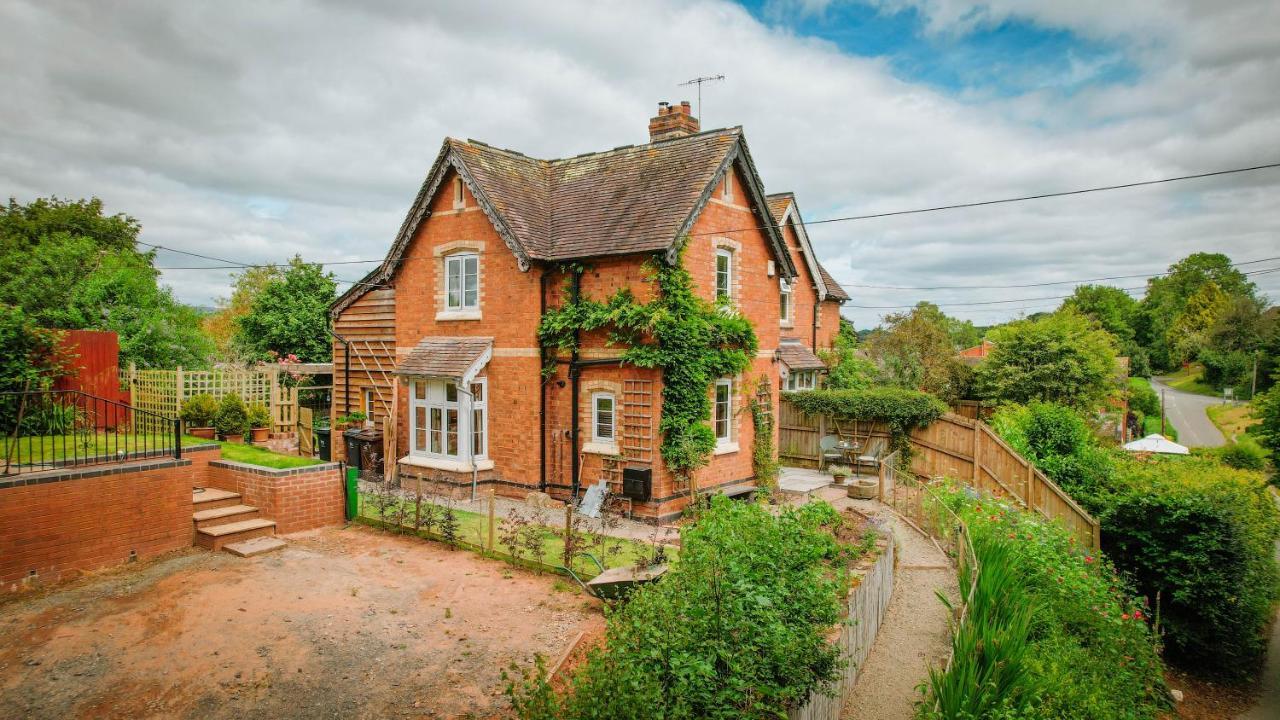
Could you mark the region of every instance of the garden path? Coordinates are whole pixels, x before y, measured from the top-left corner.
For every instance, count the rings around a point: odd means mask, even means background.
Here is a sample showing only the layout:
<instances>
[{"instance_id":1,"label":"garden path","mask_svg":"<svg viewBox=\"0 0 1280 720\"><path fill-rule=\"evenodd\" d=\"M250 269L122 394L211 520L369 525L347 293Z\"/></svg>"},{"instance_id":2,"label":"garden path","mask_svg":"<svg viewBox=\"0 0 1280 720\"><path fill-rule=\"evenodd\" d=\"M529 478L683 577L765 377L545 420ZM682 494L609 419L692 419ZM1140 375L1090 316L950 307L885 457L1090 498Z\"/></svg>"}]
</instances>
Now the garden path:
<instances>
[{"instance_id":1,"label":"garden path","mask_svg":"<svg viewBox=\"0 0 1280 720\"><path fill-rule=\"evenodd\" d=\"M940 590L953 601L959 598L956 577L950 561L930 539L902 521L887 507L875 501L848 500L842 487L832 486L813 493L841 509L852 508L878 519L893 529L898 543L894 590L886 615L852 692L844 704L843 718L876 718L884 720L909 720L915 716L915 702L922 698L916 686L928 680L928 668L944 663L950 647L949 613L935 593Z\"/></svg>"}]
</instances>

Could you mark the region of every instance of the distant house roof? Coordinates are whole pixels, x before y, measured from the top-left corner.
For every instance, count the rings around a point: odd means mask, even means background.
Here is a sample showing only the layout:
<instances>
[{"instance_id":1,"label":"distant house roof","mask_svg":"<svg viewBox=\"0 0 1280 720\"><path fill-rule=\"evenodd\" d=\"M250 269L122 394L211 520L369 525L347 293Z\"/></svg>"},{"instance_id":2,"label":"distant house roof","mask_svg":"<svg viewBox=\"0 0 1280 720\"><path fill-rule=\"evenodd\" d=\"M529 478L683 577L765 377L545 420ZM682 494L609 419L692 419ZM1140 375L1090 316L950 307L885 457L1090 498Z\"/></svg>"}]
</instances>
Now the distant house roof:
<instances>
[{"instance_id":1,"label":"distant house roof","mask_svg":"<svg viewBox=\"0 0 1280 720\"><path fill-rule=\"evenodd\" d=\"M802 254L817 287L819 300L831 300L841 302L851 299L847 293L818 261L814 252L797 205L794 193L784 192L768 195L768 208L774 220L781 228L791 221L801 246Z\"/></svg>"},{"instance_id":2,"label":"distant house roof","mask_svg":"<svg viewBox=\"0 0 1280 720\"><path fill-rule=\"evenodd\" d=\"M457 171L524 270L534 261L562 261L603 256L665 251L673 261L682 238L689 232L720 179L737 164L747 180L746 194L758 208L767 208L767 200L739 126L556 160L542 160L473 140L446 139L383 264L334 302L334 312L340 311L368 288L391 278L415 232L428 213L429 204L450 169ZM793 277L797 274L776 227L764 216L748 222L764 226L784 276Z\"/></svg>"},{"instance_id":3,"label":"distant house roof","mask_svg":"<svg viewBox=\"0 0 1280 720\"><path fill-rule=\"evenodd\" d=\"M982 359L986 357L994 346L992 342L984 339L978 345L963 350L958 353L958 357L963 358L978 359Z\"/></svg>"},{"instance_id":4,"label":"distant house roof","mask_svg":"<svg viewBox=\"0 0 1280 720\"><path fill-rule=\"evenodd\" d=\"M775 356L791 370L801 370L826 369L826 364L807 347L798 340L790 338L783 338L780 342Z\"/></svg>"},{"instance_id":5,"label":"distant house roof","mask_svg":"<svg viewBox=\"0 0 1280 720\"><path fill-rule=\"evenodd\" d=\"M396 366L395 373L399 375L456 379L460 381L469 380L487 363L491 356L493 340L488 337L426 337Z\"/></svg>"}]
</instances>

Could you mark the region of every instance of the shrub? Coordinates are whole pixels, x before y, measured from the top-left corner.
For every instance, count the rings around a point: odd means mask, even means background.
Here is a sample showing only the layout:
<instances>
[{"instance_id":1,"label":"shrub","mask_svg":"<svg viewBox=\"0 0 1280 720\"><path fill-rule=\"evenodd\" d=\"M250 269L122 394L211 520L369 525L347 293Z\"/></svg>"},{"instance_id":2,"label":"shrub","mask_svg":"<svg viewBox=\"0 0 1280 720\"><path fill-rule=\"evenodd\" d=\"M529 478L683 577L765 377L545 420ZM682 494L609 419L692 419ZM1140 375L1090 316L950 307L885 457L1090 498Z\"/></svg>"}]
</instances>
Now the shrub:
<instances>
[{"instance_id":1,"label":"shrub","mask_svg":"<svg viewBox=\"0 0 1280 720\"><path fill-rule=\"evenodd\" d=\"M1158 416L1160 412L1160 403L1159 398L1147 379L1143 377L1131 377L1129 383L1129 396L1130 408L1141 413L1146 416Z\"/></svg>"},{"instance_id":2,"label":"shrub","mask_svg":"<svg viewBox=\"0 0 1280 720\"><path fill-rule=\"evenodd\" d=\"M248 413L246 406L240 396L235 394L227 394L220 400L218 411L214 420L214 426L220 435L243 435L249 430Z\"/></svg>"},{"instance_id":3,"label":"shrub","mask_svg":"<svg viewBox=\"0 0 1280 720\"><path fill-rule=\"evenodd\" d=\"M1007 404L994 414L991 421L992 426L1003 439L1091 512L1096 512L1105 506L1105 496L1111 491L1114 475L1114 454L1098 446L1088 423L1074 409L1051 403L1033 403L1025 406Z\"/></svg>"},{"instance_id":4,"label":"shrub","mask_svg":"<svg viewBox=\"0 0 1280 720\"><path fill-rule=\"evenodd\" d=\"M188 399L182 406L180 416L187 427L212 427L219 410L219 402L210 394L197 394Z\"/></svg>"},{"instance_id":5,"label":"shrub","mask_svg":"<svg viewBox=\"0 0 1280 720\"><path fill-rule=\"evenodd\" d=\"M261 403L254 403L248 407L247 418L250 428L266 428L271 426L272 420L270 412L266 405Z\"/></svg>"},{"instance_id":6,"label":"shrub","mask_svg":"<svg viewBox=\"0 0 1280 720\"><path fill-rule=\"evenodd\" d=\"M738 503L717 495L695 525L683 531L680 560L661 581L634 591L626 605L609 615L606 640L573 672L563 697L551 692L543 672L507 687L518 715L526 720L593 718L639 719L660 717L670 720L701 718L777 718L802 703L813 689L829 686L840 665L836 646L827 641L827 633L838 620L846 584L843 580L844 557L832 534L822 529L835 513L784 508L776 516L757 503Z\"/></svg>"},{"instance_id":7,"label":"shrub","mask_svg":"<svg viewBox=\"0 0 1280 720\"><path fill-rule=\"evenodd\" d=\"M1263 471L1266 467L1267 453L1257 442L1248 437L1242 437L1239 441L1228 444L1216 450L1216 456L1223 464L1236 469L1255 471Z\"/></svg>"},{"instance_id":8,"label":"shrub","mask_svg":"<svg viewBox=\"0 0 1280 720\"><path fill-rule=\"evenodd\" d=\"M997 402L1053 401L1083 409L1095 408L1113 390L1116 367L1114 338L1091 320L1068 308L1034 320L1020 320L993 329L987 337L995 344L989 355L976 370L975 383L982 397Z\"/></svg>"},{"instance_id":9,"label":"shrub","mask_svg":"<svg viewBox=\"0 0 1280 720\"><path fill-rule=\"evenodd\" d=\"M1165 708L1162 669L1153 634L1145 622L1151 612L1128 593L1123 580L1105 558L1077 546L1072 534L1032 513L1017 510L992 499L976 497L956 485L942 490L944 501L966 521L981 568L967 624L953 638L954 659L950 672L931 671L929 686L932 704L923 705L922 716L953 719L996 718L1060 718L1069 719L1156 718Z\"/></svg>"},{"instance_id":10,"label":"shrub","mask_svg":"<svg viewBox=\"0 0 1280 720\"><path fill-rule=\"evenodd\" d=\"M947 412L948 408L940 399L926 393L891 387L875 387L866 389L834 390L820 390L784 393L784 397L803 412L810 414L826 414L841 419L885 422L894 433L905 434L914 428L927 426Z\"/></svg>"},{"instance_id":11,"label":"shrub","mask_svg":"<svg viewBox=\"0 0 1280 720\"><path fill-rule=\"evenodd\" d=\"M1260 394L1254 402L1256 416L1262 421L1251 432L1258 436L1262 445L1270 451L1278 467L1280 467L1280 382L1265 393Z\"/></svg>"},{"instance_id":12,"label":"shrub","mask_svg":"<svg viewBox=\"0 0 1280 720\"><path fill-rule=\"evenodd\" d=\"M1101 517L1104 549L1132 578L1140 592L1159 603L1170 660L1206 673L1241 678L1257 666L1264 648L1262 631L1270 615L1271 604L1277 597L1277 571L1273 544L1280 532L1280 514L1265 489L1261 475L1233 469L1205 458L1178 458L1126 463L1123 467L1125 490Z\"/></svg>"}]
</instances>

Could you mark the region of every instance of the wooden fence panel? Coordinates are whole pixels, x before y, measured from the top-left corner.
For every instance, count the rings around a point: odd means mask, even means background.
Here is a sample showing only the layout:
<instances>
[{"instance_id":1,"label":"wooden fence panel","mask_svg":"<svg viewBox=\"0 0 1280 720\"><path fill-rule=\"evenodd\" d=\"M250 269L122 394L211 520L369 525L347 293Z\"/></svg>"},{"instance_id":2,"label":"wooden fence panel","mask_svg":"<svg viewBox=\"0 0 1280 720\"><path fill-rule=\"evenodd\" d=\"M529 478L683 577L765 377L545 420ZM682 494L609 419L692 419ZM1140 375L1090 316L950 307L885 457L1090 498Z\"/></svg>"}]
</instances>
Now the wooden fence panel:
<instances>
[{"instance_id":1,"label":"wooden fence panel","mask_svg":"<svg viewBox=\"0 0 1280 720\"><path fill-rule=\"evenodd\" d=\"M913 448L911 471L919 477L950 477L998 497L1006 498L1036 511L1045 517L1061 521L1085 546L1099 547L1099 524L1053 482L1009 446L985 423L948 412L929 426L912 430L910 437ZM783 398L780 402L780 459L786 464L820 467L819 441L823 434L834 434L863 440L867 437L888 437L888 429L884 425L846 422L841 425L828 418L807 416Z\"/></svg>"}]
</instances>

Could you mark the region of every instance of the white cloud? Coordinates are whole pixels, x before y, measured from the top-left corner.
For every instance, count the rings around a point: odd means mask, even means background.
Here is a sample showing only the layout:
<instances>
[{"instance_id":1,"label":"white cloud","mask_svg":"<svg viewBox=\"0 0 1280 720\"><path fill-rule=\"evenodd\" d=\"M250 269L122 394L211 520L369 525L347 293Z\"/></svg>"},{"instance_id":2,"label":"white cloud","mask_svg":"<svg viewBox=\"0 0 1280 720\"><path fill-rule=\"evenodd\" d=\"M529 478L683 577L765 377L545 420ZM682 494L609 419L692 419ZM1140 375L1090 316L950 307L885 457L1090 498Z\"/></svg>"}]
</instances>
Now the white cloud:
<instances>
[{"instance_id":1,"label":"white cloud","mask_svg":"<svg viewBox=\"0 0 1280 720\"><path fill-rule=\"evenodd\" d=\"M975 9L945 0L919 0L933 32L965 32L976 24L1014 17L1117 44L1141 70L1133 83L999 99L957 98L895 78L881 61L845 55L831 44L763 26L738 7L718 2L621 4L379 3L367 6L297 0L285 3L153 4L10 3L0 10L0 64L5 68L6 102L0 106L0 187L15 197L95 195L142 220L146 241L246 262L280 260L299 251L312 260L360 259L382 255L445 134L475 138L551 158L645 140L645 124L657 101L690 97L678 81L722 71L728 79L704 90L704 127L743 124L769 190L794 190L809 219L1123 182L1275 160L1280 132L1280 30L1274 3L1200 4L988 2ZM886 285L1006 284L1147 272L1195 250L1223 250L1240 260L1278 254L1280 170L1244 176L1034 203L813 227L820 254L838 277L851 283ZM921 297L956 302L1058 295L1058 289L912 293L851 288L858 305L906 304ZM226 272L166 274L182 299L203 304L226 292ZM1013 312L974 308L958 314L989 323ZM861 326L875 322L878 310L849 310ZM166 254L163 265L200 264ZM351 280L362 274L357 265L337 271Z\"/></svg>"}]
</instances>

